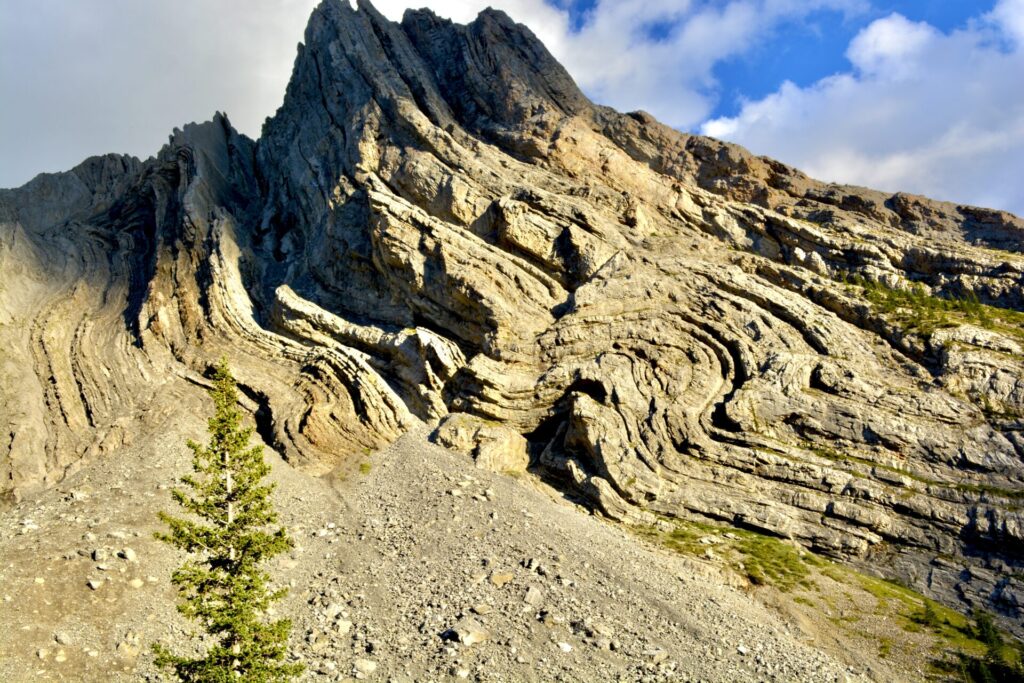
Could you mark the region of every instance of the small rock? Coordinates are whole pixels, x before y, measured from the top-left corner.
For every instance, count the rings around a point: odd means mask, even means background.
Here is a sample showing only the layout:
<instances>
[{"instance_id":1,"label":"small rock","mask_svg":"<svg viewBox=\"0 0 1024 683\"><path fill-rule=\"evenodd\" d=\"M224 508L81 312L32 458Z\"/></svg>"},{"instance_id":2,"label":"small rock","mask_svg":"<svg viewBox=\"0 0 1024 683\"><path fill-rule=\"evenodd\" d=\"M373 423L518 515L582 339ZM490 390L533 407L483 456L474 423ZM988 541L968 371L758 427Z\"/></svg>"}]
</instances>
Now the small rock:
<instances>
[{"instance_id":1,"label":"small rock","mask_svg":"<svg viewBox=\"0 0 1024 683\"><path fill-rule=\"evenodd\" d=\"M484 642L490 639L491 636L488 630L478 621L472 618L465 618L457 623L451 630L460 643L468 646Z\"/></svg>"},{"instance_id":2,"label":"small rock","mask_svg":"<svg viewBox=\"0 0 1024 683\"><path fill-rule=\"evenodd\" d=\"M561 651L567 653L572 651L573 647L569 643L563 642L558 642L558 646Z\"/></svg>"},{"instance_id":3,"label":"small rock","mask_svg":"<svg viewBox=\"0 0 1024 683\"><path fill-rule=\"evenodd\" d=\"M59 649L57 653L54 658L54 661L58 663L64 663L67 659L66 653L63 649Z\"/></svg>"},{"instance_id":4,"label":"small rock","mask_svg":"<svg viewBox=\"0 0 1024 683\"><path fill-rule=\"evenodd\" d=\"M748 648L743 645L739 645L737 648L737 652L742 656L746 656L749 652Z\"/></svg>"},{"instance_id":5,"label":"small rock","mask_svg":"<svg viewBox=\"0 0 1024 683\"><path fill-rule=\"evenodd\" d=\"M144 585L144 581L138 578L134 578L129 581L129 586L133 588L140 588Z\"/></svg>"},{"instance_id":6,"label":"small rock","mask_svg":"<svg viewBox=\"0 0 1024 683\"><path fill-rule=\"evenodd\" d=\"M524 603L532 607L538 606L541 602L543 598L543 593L537 586L530 586L527 591L523 599Z\"/></svg>"},{"instance_id":7,"label":"small rock","mask_svg":"<svg viewBox=\"0 0 1024 683\"><path fill-rule=\"evenodd\" d=\"M485 603L474 605L471 609L471 611L478 615L485 615L489 614L493 611L493 607Z\"/></svg>"},{"instance_id":8,"label":"small rock","mask_svg":"<svg viewBox=\"0 0 1024 683\"><path fill-rule=\"evenodd\" d=\"M45 578L41 577L37 577L33 580L35 584L40 585L45 584Z\"/></svg>"},{"instance_id":9,"label":"small rock","mask_svg":"<svg viewBox=\"0 0 1024 683\"><path fill-rule=\"evenodd\" d=\"M102 548L97 548L92 551L91 557L94 561L101 562L106 561L109 557L109 553L106 549Z\"/></svg>"},{"instance_id":10,"label":"small rock","mask_svg":"<svg viewBox=\"0 0 1024 683\"><path fill-rule=\"evenodd\" d=\"M514 576L512 573L493 573L490 578L491 583L496 587L501 588L513 580Z\"/></svg>"},{"instance_id":11,"label":"small rock","mask_svg":"<svg viewBox=\"0 0 1024 683\"><path fill-rule=\"evenodd\" d=\"M102 581L94 579L87 580L88 587L92 590L96 590L103 585Z\"/></svg>"},{"instance_id":12,"label":"small rock","mask_svg":"<svg viewBox=\"0 0 1024 683\"><path fill-rule=\"evenodd\" d=\"M378 667L377 663L371 660L363 659L355 659L353 667L357 676L366 677L371 675L376 671Z\"/></svg>"},{"instance_id":13,"label":"small rock","mask_svg":"<svg viewBox=\"0 0 1024 683\"><path fill-rule=\"evenodd\" d=\"M119 557L129 562L137 562L137 554L133 549L129 548L123 548L119 553Z\"/></svg>"},{"instance_id":14,"label":"small rock","mask_svg":"<svg viewBox=\"0 0 1024 683\"><path fill-rule=\"evenodd\" d=\"M44 648L39 648L36 653L38 658L43 659L47 658L49 656L49 652L48 650Z\"/></svg>"},{"instance_id":15,"label":"small rock","mask_svg":"<svg viewBox=\"0 0 1024 683\"><path fill-rule=\"evenodd\" d=\"M54 639L58 644L65 645L69 645L72 641L70 636L65 632L58 632L54 634Z\"/></svg>"},{"instance_id":16,"label":"small rock","mask_svg":"<svg viewBox=\"0 0 1024 683\"><path fill-rule=\"evenodd\" d=\"M353 624L350 620L340 619L335 624L335 630L338 635L343 636L347 635L351 631Z\"/></svg>"}]
</instances>

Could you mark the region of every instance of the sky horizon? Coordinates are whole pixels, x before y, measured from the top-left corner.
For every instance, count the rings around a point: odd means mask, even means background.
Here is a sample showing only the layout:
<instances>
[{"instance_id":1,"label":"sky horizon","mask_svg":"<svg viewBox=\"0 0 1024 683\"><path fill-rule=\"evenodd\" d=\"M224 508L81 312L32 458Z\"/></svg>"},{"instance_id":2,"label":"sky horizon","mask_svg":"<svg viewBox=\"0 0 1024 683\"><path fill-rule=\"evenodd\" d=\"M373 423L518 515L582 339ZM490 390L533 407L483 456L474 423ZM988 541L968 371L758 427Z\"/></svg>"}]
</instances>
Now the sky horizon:
<instances>
[{"instance_id":1,"label":"sky horizon","mask_svg":"<svg viewBox=\"0 0 1024 683\"><path fill-rule=\"evenodd\" d=\"M682 131L712 135L789 164L823 181L857 184L889 192L903 191L1024 214L1024 0L993 0L953 3L934 0L374 0L375 7L394 20L408 7L426 6L462 24L490 5L531 27L593 100L623 111L644 110ZM0 0L0 38L6 57L0 61L0 109L0 187L18 187L39 173L67 170L97 153L127 153L144 159L157 153L174 129L224 110L239 131L256 138L263 121L280 105L306 22L317 0L249 0L244 5L187 0L172 3L102 0L88 5L71 0Z\"/></svg>"}]
</instances>

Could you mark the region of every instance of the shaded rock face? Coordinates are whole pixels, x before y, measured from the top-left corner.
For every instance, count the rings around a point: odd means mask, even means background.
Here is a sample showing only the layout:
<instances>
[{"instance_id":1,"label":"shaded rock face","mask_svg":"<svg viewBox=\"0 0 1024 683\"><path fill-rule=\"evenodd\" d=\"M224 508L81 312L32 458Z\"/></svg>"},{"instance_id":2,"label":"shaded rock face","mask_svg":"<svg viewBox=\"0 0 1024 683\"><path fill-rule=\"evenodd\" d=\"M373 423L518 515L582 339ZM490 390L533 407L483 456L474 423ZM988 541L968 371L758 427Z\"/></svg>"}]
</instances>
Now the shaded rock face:
<instances>
[{"instance_id":1,"label":"shaded rock face","mask_svg":"<svg viewBox=\"0 0 1024 683\"><path fill-rule=\"evenodd\" d=\"M312 15L283 104L256 143L234 131L224 115L177 132L154 160L107 156L0 193L0 395L0 493L15 501L57 481L83 462L132 440L169 383L191 382L199 392L211 362L229 355L261 436L299 467L326 473L349 455L382 446L425 420L472 426L467 453L498 445L495 459L523 460L516 434L526 438L535 468L615 518L643 523L661 515L722 521L790 538L818 552L884 570L951 604L985 607L1019 619L1024 538L1024 371L1017 311L1024 306L1024 221L1005 213L816 182L793 169L713 139L681 134L640 113L624 115L590 103L529 30L491 9L464 27L419 10L392 24L369 5L325 0ZM919 287L908 301L969 299L982 317L955 309L929 331L871 299L868 291L906 292Z\"/></svg>"}]
</instances>

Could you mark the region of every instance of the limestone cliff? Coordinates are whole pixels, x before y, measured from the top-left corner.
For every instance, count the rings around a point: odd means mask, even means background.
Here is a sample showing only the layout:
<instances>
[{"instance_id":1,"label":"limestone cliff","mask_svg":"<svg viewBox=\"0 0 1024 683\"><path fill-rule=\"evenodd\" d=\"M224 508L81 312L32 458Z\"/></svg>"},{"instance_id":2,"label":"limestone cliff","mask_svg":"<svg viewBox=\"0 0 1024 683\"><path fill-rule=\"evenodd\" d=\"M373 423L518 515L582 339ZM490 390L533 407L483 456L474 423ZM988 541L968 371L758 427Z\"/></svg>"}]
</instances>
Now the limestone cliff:
<instances>
[{"instance_id":1,"label":"limestone cliff","mask_svg":"<svg viewBox=\"0 0 1024 683\"><path fill-rule=\"evenodd\" d=\"M446 421L439 432L493 466L520 465L526 451L533 469L616 518L641 522L660 515L717 520L792 539L817 552L880 569L952 604L982 606L1019 619L1024 609L1024 325L1024 221L1006 213L817 182L793 169L717 140L678 133L641 112L623 114L592 104L529 30L491 9L464 27L419 10L391 23L365 2L323 1L310 19L283 105L255 142L235 132L224 115L173 133L168 145L149 161L110 155L0 193L0 479L0 494L18 501L140 433L170 384L204 385L203 374L221 353L230 356L262 436L297 466L325 473L351 454L383 446L422 422Z\"/></svg>"}]
</instances>

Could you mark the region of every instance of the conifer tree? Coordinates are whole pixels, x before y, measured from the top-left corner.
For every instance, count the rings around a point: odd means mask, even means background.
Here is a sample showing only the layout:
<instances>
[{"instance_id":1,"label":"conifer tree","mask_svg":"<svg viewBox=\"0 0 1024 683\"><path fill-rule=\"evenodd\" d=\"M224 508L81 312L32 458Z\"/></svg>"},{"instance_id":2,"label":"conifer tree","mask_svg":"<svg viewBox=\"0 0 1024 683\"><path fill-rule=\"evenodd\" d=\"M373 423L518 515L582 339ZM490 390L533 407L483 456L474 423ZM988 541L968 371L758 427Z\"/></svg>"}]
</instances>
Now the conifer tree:
<instances>
[{"instance_id":1,"label":"conifer tree","mask_svg":"<svg viewBox=\"0 0 1024 683\"><path fill-rule=\"evenodd\" d=\"M156 538L194 555L174 572L171 579L181 595L178 612L202 625L209 637L205 654L195 658L175 655L161 645L154 645L157 666L172 670L180 681L211 683L266 683L290 680L303 670L302 665L284 662L291 625L286 619L265 623L262 616L272 602L284 596L285 590L270 591L268 574L261 568L262 563L294 546L284 529L268 530L277 520L270 498L275 485L262 483L271 468L263 461L262 446L249 447L252 427L244 427L237 403L236 385L225 358L217 365L212 392L216 413L208 422L209 443L204 446L189 440L188 445L193 454L193 473L180 480L190 491L173 489L173 498L190 516L184 518L158 513L170 532L156 534Z\"/></svg>"}]
</instances>

